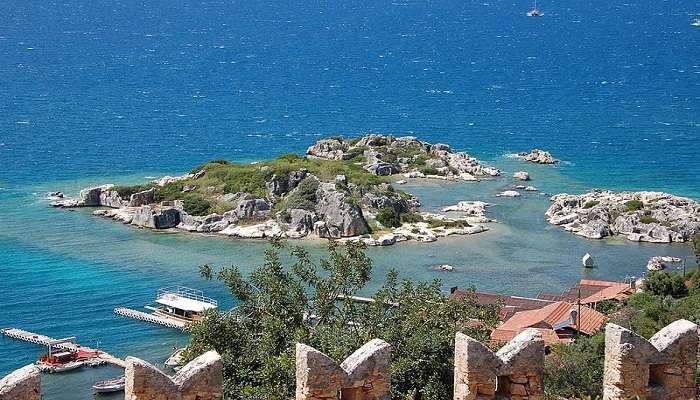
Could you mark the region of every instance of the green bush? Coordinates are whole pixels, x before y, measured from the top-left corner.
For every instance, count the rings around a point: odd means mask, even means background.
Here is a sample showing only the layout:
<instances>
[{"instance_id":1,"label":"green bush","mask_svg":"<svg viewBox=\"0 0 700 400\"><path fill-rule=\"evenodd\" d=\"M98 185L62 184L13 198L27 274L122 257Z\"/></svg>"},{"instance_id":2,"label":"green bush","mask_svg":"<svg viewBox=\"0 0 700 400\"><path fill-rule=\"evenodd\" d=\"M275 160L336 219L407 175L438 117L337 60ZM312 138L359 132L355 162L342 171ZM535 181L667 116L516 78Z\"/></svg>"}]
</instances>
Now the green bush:
<instances>
[{"instance_id":1,"label":"green bush","mask_svg":"<svg viewBox=\"0 0 700 400\"><path fill-rule=\"evenodd\" d=\"M680 297L688 295L688 290L686 286L682 275L674 272L658 271L650 274L647 277L644 281L644 286L645 290L655 295L664 296Z\"/></svg>"},{"instance_id":2,"label":"green bush","mask_svg":"<svg viewBox=\"0 0 700 400\"><path fill-rule=\"evenodd\" d=\"M429 166L425 166L420 169L420 173L421 172L426 175L440 175L440 173L436 168Z\"/></svg>"},{"instance_id":3,"label":"green bush","mask_svg":"<svg viewBox=\"0 0 700 400\"><path fill-rule=\"evenodd\" d=\"M644 208L644 205L642 201L636 200L631 200L624 203L624 211L627 212L631 212L640 210Z\"/></svg>"},{"instance_id":4,"label":"green bush","mask_svg":"<svg viewBox=\"0 0 700 400\"><path fill-rule=\"evenodd\" d=\"M596 398L602 397L602 389L604 365L605 336L603 331L591 337L580 337L574 344L558 344L551 346L551 352L545 362L545 371L544 382L546 399L578 399L587 397Z\"/></svg>"},{"instance_id":5,"label":"green bush","mask_svg":"<svg viewBox=\"0 0 700 400\"><path fill-rule=\"evenodd\" d=\"M400 221L403 223L416 223L423 222L424 220L420 213L415 212L412 212L408 213L404 213L400 215Z\"/></svg>"},{"instance_id":6,"label":"green bush","mask_svg":"<svg viewBox=\"0 0 700 400\"><path fill-rule=\"evenodd\" d=\"M693 247L696 259L696 263L700 266L700 230L693 235L692 240Z\"/></svg>"},{"instance_id":7,"label":"green bush","mask_svg":"<svg viewBox=\"0 0 700 400\"><path fill-rule=\"evenodd\" d=\"M600 203L600 202L596 200L592 200L587 202L586 202L583 207L584 208L586 209L594 207Z\"/></svg>"},{"instance_id":8,"label":"green bush","mask_svg":"<svg viewBox=\"0 0 700 400\"><path fill-rule=\"evenodd\" d=\"M283 210L297 209L314 210L316 201L316 192L319 186L319 182L315 179L311 177L307 177L300 182L295 190L290 193L284 201L282 208Z\"/></svg>"},{"instance_id":9,"label":"green bush","mask_svg":"<svg viewBox=\"0 0 700 400\"><path fill-rule=\"evenodd\" d=\"M644 215L640 217L639 221L642 223L647 224L656 223L660 222L657 219L650 215Z\"/></svg>"},{"instance_id":10,"label":"green bush","mask_svg":"<svg viewBox=\"0 0 700 400\"><path fill-rule=\"evenodd\" d=\"M115 186L110 190L116 191L121 198L127 200L129 199L131 195L140 192L148 190L153 187L153 184L143 184L145 185L123 186Z\"/></svg>"},{"instance_id":11,"label":"green bush","mask_svg":"<svg viewBox=\"0 0 700 400\"><path fill-rule=\"evenodd\" d=\"M430 228L437 228L441 227L446 228L463 228L468 227L471 225L464 220L449 221L437 219L431 219L428 221Z\"/></svg>"},{"instance_id":12,"label":"green bush","mask_svg":"<svg viewBox=\"0 0 700 400\"><path fill-rule=\"evenodd\" d=\"M202 195L194 193L184 195L183 204L183 208L186 213L191 215L200 216L207 215L211 213L212 202L203 197Z\"/></svg>"},{"instance_id":13,"label":"green bush","mask_svg":"<svg viewBox=\"0 0 700 400\"><path fill-rule=\"evenodd\" d=\"M380 223L385 227L401 227L401 222L399 214L392 208L388 207L380 209L377 215L376 220Z\"/></svg>"}]
</instances>

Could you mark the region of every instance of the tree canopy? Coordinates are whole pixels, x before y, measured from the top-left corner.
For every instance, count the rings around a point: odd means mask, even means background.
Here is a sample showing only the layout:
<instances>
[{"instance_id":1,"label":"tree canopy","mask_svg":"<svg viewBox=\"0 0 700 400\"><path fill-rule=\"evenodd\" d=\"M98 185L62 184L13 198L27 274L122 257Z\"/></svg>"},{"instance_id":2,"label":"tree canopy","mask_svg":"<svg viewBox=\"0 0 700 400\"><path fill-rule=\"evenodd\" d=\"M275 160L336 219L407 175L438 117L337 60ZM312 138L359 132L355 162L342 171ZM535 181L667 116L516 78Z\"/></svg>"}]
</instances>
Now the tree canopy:
<instances>
[{"instance_id":1,"label":"tree canopy","mask_svg":"<svg viewBox=\"0 0 700 400\"><path fill-rule=\"evenodd\" d=\"M342 245L330 240L325 258L315 261L304 247L290 247L274 239L266 251L264 263L247 277L235 266L216 269L205 265L199 268L203 277L221 280L240 304L228 313L211 312L207 314L203 322L190 326L191 342L186 352L186 359L190 359L207 350L214 349L221 354L224 362L224 388L227 399L289 399L294 397L295 383L295 346L297 342L305 343L327 354L339 362L373 338L381 338L392 345L392 399L445 399L451 396L453 388L454 335L460 331L484 342L488 341L490 331L498 323L498 306L479 306L473 296L451 300L443 293L441 281L423 282L399 281L396 271L389 272L382 287L373 296L375 301L365 304L351 300L350 296L367 293L365 288L372 275L372 261L365 253L364 244L353 242ZM284 255L291 255L291 265L285 266L282 261Z\"/></svg>"}]
</instances>

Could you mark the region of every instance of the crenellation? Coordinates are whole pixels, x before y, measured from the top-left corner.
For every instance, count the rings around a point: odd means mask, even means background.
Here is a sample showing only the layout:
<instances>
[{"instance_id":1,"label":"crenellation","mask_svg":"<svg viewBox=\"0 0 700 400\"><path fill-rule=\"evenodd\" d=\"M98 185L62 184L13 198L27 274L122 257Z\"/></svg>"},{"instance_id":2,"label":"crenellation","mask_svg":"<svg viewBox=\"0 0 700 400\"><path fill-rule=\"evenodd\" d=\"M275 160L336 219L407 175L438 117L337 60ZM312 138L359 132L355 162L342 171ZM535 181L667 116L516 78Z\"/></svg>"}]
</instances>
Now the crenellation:
<instances>
[{"instance_id":1,"label":"crenellation","mask_svg":"<svg viewBox=\"0 0 700 400\"><path fill-rule=\"evenodd\" d=\"M604 400L623 400L631 398L642 400L694 400L696 395L696 375L698 343L698 326L686 320L679 320L669 325L647 340L629 330L614 324L606 325L605 362L603 381ZM529 329L522 332L497 352L493 352L481 343L466 335L459 333L455 335L454 360L454 400L542 400L544 396L544 372L545 350L543 338L537 329ZM391 345L375 338L361 347L340 364L328 356L308 345L296 344L296 400L389 400L391 388ZM126 377L125 400L223 400L223 363L218 353L211 351L196 358L171 377L145 361L129 356L126 361ZM35 366L29 364L0 380L0 400L40 400L40 372Z\"/></svg>"},{"instance_id":2,"label":"crenellation","mask_svg":"<svg viewBox=\"0 0 700 400\"><path fill-rule=\"evenodd\" d=\"M678 320L659 331L649 341L629 330L614 324L608 324L606 328L604 380L604 400L620 400L637 397L641 400L662 400L666 399L693 400L696 394L696 376L698 341L698 326L688 320Z\"/></svg>"},{"instance_id":3,"label":"crenellation","mask_svg":"<svg viewBox=\"0 0 700 400\"><path fill-rule=\"evenodd\" d=\"M542 400L544 395L543 377L545 348L543 339L539 331L532 329L528 329L517 336L495 354L481 343L462 333L457 333L455 340L454 399L459 400L494 399L499 398L517 400Z\"/></svg>"},{"instance_id":4,"label":"crenellation","mask_svg":"<svg viewBox=\"0 0 700 400\"><path fill-rule=\"evenodd\" d=\"M342 398L344 400L390 400L390 371L391 349L389 344L379 339L374 339L361 347L339 365L328 356L309 346L297 343L296 356L296 400L326 400Z\"/></svg>"},{"instance_id":5,"label":"crenellation","mask_svg":"<svg viewBox=\"0 0 700 400\"><path fill-rule=\"evenodd\" d=\"M0 400L41 400L41 395L40 383L41 379L40 372L34 365L28 365L13 372L0 380Z\"/></svg>"},{"instance_id":6,"label":"crenellation","mask_svg":"<svg viewBox=\"0 0 700 400\"><path fill-rule=\"evenodd\" d=\"M127 357L126 362L126 377L125 400L223 400L223 365L220 355L214 351L210 351L201 355L186 365L171 378L149 363L134 357Z\"/></svg>"}]
</instances>

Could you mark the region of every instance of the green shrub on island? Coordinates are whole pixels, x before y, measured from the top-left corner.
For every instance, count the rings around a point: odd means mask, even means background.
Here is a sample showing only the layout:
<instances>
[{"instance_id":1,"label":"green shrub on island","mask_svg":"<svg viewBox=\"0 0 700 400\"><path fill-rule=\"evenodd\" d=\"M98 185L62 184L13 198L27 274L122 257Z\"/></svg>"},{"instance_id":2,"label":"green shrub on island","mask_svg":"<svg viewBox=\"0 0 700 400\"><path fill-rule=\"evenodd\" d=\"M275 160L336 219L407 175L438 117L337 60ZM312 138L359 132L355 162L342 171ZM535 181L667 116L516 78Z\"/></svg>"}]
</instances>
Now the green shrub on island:
<instances>
[{"instance_id":1,"label":"green shrub on island","mask_svg":"<svg viewBox=\"0 0 700 400\"><path fill-rule=\"evenodd\" d=\"M401 221L400 216L393 208L385 207L380 209L376 216L376 220L385 227L390 228L396 228L401 226Z\"/></svg>"},{"instance_id":2,"label":"green shrub on island","mask_svg":"<svg viewBox=\"0 0 700 400\"><path fill-rule=\"evenodd\" d=\"M223 160L212 160L192 170L193 174L204 171L201 175L171 182L160 187L152 184L128 186L119 186L115 188L122 198L128 199L131 194L155 187L155 202L183 200L185 204L185 210L189 215L191 211L197 213L191 215L205 215L212 212L222 212L232 209L234 205L221 200L221 196L228 193L248 193L251 197L264 198L268 197L267 183L275 176L288 176L291 172L304 169L321 180L332 182L339 175L344 175L348 183L356 185L361 189L368 191L377 190L380 184L388 182L385 178L374 175L353 162L346 160L326 160L308 159L295 154L287 154L271 160L254 164L238 164ZM286 203L275 207L283 209L301 208L311 210L316 200L315 193L318 183L313 180L304 180L300 188L284 202ZM353 193L345 199L349 202L355 201L359 203L361 199ZM402 196L411 196L403 192L396 191ZM349 192L346 186L343 191Z\"/></svg>"},{"instance_id":3,"label":"green shrub on island","mask_svg":"<svg viewBox=\"0 0 700 400\"><path fill-rule=\"evenodd\" d=\"M424 166L419 170L425 175L441 175L441 174L436 168L429 166Z\"/></svg>"},{"instance_id":4,"label":"green shrub on island","mask_svg":"<svg viewBox=\"0 0 700 400\"><path fill-rule=\"evenodd\" d=\"M424 218L423 217L420 213L416 212L410 212L408 213L403 213L400 215L400 219L401 223L408 223L410 224L415 223L424 222Z\"/></svg>"},{"instance_id":5,"label":"green shrub on island","mask_svg":"<svg viewBox=\"0 0 700 400\"><path fill-rule=\"evenodd\" d=\"M143 184L145 185L123 186L115 186L110 190L116 191L121 198L125 200L129 200L131 195L140 192L148 190L155 186L152 184Z\"/></svg>"},{"instance_id":6,"label":"green shrub on island","mask_svg":"<svg viewBox=\"0 0 700 400\"><path fill-rule=\"evenodd\" d=\"M290 193L281 204L281 209L286 210L297 209L314 210L316 201L317 200L316 193L319 186L319 181L312 177L307 177L300 182L295 190Z\"/></svg>"},{"instance_id":7,"label":"green shrub on island","mask_svg":"<svg viewBox=\"0 0 700 400\"><path fill-rule=\"evenodd\" d=\"M583 208L588 209L594 207L600 203L600 201L594 200L590 200L592 201L588 201L584 204Z\"/></svg>"},{"instance_id":8,"label":"green shrub on island","mask_svg":"<svg viewBox=\"0 0 700 400\"><path fill-rule=\"evenodd\" d=\"M456 332L461 332L485 343L489 340L489 333L499 321L498 306L479 306L474 295L452 301L444 294L439 280L427 283L399 282L396 271L389 272L383 285L374 295L375 302L367 304L353 302L347 297L364 292L372 274L372 262L361 243L352 242L342 245L330 240L327 256L317 263L303 247L288 248L275 239L266 252L264 264L248 275L233 267L226 267L217 271L207 265L200 267L200 274L207 279L217 278L225 284L237 302L237 307L226 313L209 312L201 323L189 325L190 343L185 353L185 361L189 361L203 352L212 349L221 353L224 364L224 397L233 400L290 399L295 395L295 347L297 342L307 344L340 362L372 338L379 338L392 345L391 382L391 399L443 400L452 396L454 339ZM475 319L481 320L481 324L464 323ZM290 265L284 265L282 260L290 260ZM339 300L338 295L345 295L345 300ZM310 322L307 318L308 314L314 316Z\"/></svg>"},{"instance_id":9,"label":"green shrub on island","mask_svg":"<svg viewBox=\"0 0 700 400\"><path fill-rule=\"evenodd\" d=\"M186 213L192 215L198 216L202 216L210 214L215 211L212 208L212 202L208 200L200 194L195 193L191 193L184 196L183 201L183 208Z\"/></svg>"},{"instance_id":10,"label":"green shrub on island","mask_svg":"<svg viewBox=\"0 0 700 400\"><path fill-rule=\"evenodd\" d=\"M639 218L639 220L640 222L645 224L658 223L659 221L657 219L650 215L644 215Z\"/></svg>"},{"instance_id":11,"label":"green shrub on island","mask_svg":"<svg viewBox=\"0 0 700 400\"><path fill-rule=\"evenodd\" d=\"M602 398L603 384L605 337L604 332L600 332L590 337L579 337L575 343L569 344L558 344L551 346L550 353L545 360L545 370L544 379L546 400L598 398Z\"/></svg>"},{"instance_id":12,"label":"green shrub on island","mask_svg":"<svg viewBox=\"0 0 700 400\"><path fill-rule=\"evenodd\" d=\"M692 243L696 259L696 263L699 267L700 265L700 230L693 235L692 239Z\"/></svg>"},{"instance_id":13,"label":"green shrub on island","mask_svg":"<svg viewBox=\"0 0 700 400\"><path fill-rule=\"evenodd\" d=\"M644 208L644 205L642 201L636 200L630 200L624 203L624 211L630 213L628 212L632 212L640 210Z\"/></svg>"}]
</instances>

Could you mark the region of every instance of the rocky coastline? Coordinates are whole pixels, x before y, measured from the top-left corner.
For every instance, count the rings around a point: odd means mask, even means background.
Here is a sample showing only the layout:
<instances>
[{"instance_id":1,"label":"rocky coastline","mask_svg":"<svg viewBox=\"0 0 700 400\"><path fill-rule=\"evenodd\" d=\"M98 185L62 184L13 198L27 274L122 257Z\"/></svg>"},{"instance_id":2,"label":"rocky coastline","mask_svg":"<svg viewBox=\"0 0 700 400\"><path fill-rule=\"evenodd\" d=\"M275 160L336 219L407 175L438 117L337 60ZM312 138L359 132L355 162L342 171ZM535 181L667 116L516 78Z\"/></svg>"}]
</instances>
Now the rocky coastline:
<instances>
[{"instance_id":1,"label":"rocky coastline","mask_svg":"<svg viewBox=\"0 0 700 400\"><path fill-rule=\"evenodd\" d=\"M577 235L592 239L600 239L611 236L625 236L629 241L659 243L688 242L696 232L700 231L700 204L690 199L660 192L619 192L595 190L580 195L558 194L551 197L551 205L545 214L547 221Z\"/></svg>"},{"instance_id":2,"label":"rocky coastline","mask_svg":"<svg viewBox=\"0 0 700 400\"><path fill-rule=\"evenodd\" d=\"M214 160L182 176L160 178L145 185L125 187L108 184L83 189L77 198L53 196L51 206L63 208L97 207L92 214L139 227L157 230L170 229L237 238L258 239L274 237L297 238L330 238L344 240L360 240L371 246L384 246L406 241L432 242L449 235L469 235L484 232L489 229L481 223L493 222L483 215L485 211L453 217L420 211L420 202L412 195L395 189L385 177L401 173L408 177L470 180L498 176L500 172L463 153L450 152L449 146L424 142L411 137L368 135L355 140L351 143L342 139L324 139L309 148L307 158L289 155L271 161L243 165Z\"/></svg>"}]
</instances>

